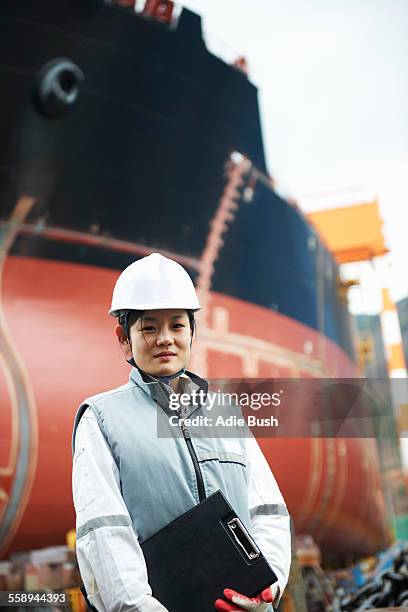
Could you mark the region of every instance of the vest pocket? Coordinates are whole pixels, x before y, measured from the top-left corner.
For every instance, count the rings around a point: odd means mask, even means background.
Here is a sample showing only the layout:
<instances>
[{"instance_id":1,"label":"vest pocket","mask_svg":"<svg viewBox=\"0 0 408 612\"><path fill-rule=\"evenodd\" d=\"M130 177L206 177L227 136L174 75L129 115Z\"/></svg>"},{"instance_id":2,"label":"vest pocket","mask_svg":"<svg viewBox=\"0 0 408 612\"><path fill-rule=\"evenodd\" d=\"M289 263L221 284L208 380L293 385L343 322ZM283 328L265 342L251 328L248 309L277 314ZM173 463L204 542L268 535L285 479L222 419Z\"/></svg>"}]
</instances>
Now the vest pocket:
<instances>
[{"instance_id":1,"label":"vest pocket","mask_svg":"<svg viewBox=\"0 0 408 612\"><path fill-rule=\"evenodd\" d=\"M199 463L205 485L207 496L219 489L222 491L234 510L247 527L250 523L248 504L248 475L246 455L235 452L231 452L224 447L222 450L212 449L208 449L204 450L198 454Z\"/></svg>"},{"instance_id":2,"label":"vest pocket","mask_svg":"<svg viewBox=\"0 0 408 612\"><path fill-rule=\"evenodd\" d=\"M217 461L221 463L233 463L238 464L246 468L246 459L243 455L236 453L222 451L212 452L201 452L197 453L199 463L203 463L209 461Z\"/></svg>"}]
</instances>

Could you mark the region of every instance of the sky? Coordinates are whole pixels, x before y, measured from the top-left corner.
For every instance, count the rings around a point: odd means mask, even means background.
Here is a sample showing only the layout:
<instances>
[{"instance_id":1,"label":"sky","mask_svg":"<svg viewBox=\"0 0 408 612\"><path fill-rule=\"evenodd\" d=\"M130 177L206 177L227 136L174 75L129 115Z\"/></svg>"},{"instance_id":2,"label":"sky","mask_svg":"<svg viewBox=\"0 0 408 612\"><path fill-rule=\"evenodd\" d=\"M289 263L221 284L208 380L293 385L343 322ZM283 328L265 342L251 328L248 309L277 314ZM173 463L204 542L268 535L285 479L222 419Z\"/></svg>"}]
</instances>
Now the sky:
<instances>
[{"instance_id":1,"label":"sky","mask_svg":"<svg viewBox=\"0 0 408 612\"><path fill-rule=\"evenodd\" d=\"M408 72L406 65L408 54L408 0L255 0L183 0L183 5L202 16L207 48L227 62L243 54L249 63L250 79L258 88L264 141L269 171L276 181L278 190L282 195L294 197L305 212L378 199L390 262L389 285L394 301L408 296ZM360 312L362 287L350 292L352 311ZM374 311L381 306L367 294L362 302ZM365 278L363 265L354 267ZM370 283L364 282L366 292Z\"/></svg>"}]
</instances>

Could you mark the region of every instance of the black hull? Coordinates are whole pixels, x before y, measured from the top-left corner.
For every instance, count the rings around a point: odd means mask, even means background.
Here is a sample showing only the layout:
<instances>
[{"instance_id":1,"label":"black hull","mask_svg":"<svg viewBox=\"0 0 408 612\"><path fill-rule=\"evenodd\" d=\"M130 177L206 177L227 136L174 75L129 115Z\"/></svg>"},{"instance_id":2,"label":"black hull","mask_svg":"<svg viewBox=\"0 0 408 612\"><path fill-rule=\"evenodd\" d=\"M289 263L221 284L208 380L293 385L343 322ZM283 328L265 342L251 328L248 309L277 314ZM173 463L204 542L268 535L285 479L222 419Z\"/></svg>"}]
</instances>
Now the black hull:
<instances>
[{"instance_id":1,"label":"black hull","mask_svg":"<svg viewBox=\"0 0 408 612\"><path fill-rule=\"evenodd\" d=\"M226 184L225 165L233 150L245 155L264 176L266 171L256 91L245 75L208 53L202 40L200 18L184 9L175 29L97 0L39 0L35 2L3 0L0 7L0 80L2 85L0 135L0 192L1 220L7 220L21 196L34 196L35 202L25 221L27 232L21 233L13 245L12 254L81 262L120 269L136 258L134 253L49 238L43 228L54 227L117 239L156 250L162 250L199 261L205 248L210 226ZM353 356L347 308L337 295L337 266L299 211L281 198L264 182L258 180L250 204L241 199L234 217L223 236L223 244L215 263L211 289L282 313L324 333ZM51 119L40 113L32 95L40 69L50 60L63 57L73 61L86 76L76 104L67 115ZM198 270L193 267L189 270L195 279Z\"/></svg>"}]
</instances>

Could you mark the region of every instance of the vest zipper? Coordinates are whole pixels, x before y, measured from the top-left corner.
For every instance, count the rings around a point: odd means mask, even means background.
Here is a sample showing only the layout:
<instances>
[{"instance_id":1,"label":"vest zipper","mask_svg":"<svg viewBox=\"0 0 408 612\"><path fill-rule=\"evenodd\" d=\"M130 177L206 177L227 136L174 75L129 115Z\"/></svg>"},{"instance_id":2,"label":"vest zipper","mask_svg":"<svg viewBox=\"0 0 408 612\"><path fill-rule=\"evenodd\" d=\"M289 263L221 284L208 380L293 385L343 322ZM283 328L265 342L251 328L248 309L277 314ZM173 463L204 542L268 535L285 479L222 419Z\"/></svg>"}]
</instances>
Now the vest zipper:
<instances>
[{"instance_id":1,"label":"vest zipper","mask_svg":"<svg viewBox=\"0 0 408 612\"><path fill-rule=\"evenodd\" d=\"M183 420L181 422L181 429L189 451L193 464L195 472L197 484L199 499L200 502L206 499L206 495L202 473L199 464L198 459L191 441L190 433Z\"/></svg>"}]
</instances>

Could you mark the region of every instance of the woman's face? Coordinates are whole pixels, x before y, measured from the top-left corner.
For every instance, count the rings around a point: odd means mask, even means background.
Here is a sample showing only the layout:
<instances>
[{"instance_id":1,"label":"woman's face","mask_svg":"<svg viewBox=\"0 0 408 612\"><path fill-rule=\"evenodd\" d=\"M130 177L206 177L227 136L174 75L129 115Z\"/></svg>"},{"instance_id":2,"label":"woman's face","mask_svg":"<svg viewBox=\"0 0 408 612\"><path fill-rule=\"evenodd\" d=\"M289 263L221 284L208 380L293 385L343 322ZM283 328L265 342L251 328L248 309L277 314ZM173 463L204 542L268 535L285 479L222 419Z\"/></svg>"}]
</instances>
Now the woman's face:
<instances>
[{"instance_id":1,"label":"woman's face","mask_svg":"<svg viewBox=\"0 0 408 612\"><path fill-rule=\"evenodd\" d=\"M179 309L159 309L145 312L143 316L130 325L131 346L134 359L139 368L152 376L164 376L174 374L187 365L190 355L191 330L188 316L185 310Z\"/></svg>"}]
</instances>

